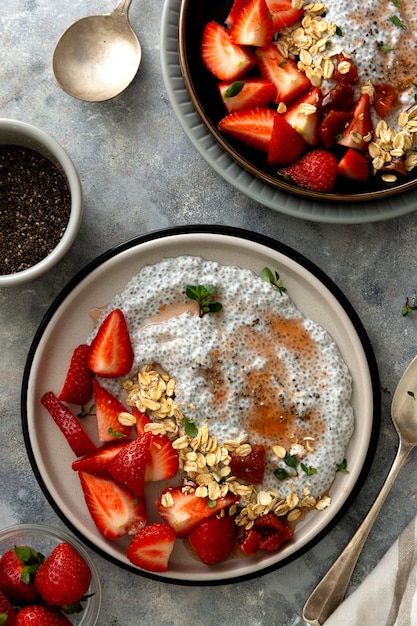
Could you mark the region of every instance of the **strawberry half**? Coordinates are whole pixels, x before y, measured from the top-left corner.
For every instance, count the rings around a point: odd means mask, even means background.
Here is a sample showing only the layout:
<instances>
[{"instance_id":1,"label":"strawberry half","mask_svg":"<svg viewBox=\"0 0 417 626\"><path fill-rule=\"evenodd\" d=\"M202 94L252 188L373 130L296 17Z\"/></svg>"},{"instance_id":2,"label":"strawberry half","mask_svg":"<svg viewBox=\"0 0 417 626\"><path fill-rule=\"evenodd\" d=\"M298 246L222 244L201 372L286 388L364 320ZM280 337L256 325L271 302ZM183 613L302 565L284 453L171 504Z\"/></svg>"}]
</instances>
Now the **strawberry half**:
<instances>
[{"instance_id":1,"label":"strawberry half","mask_svg":"<svg viewBox=\"0 0 417 626\"><path fill-rule=\"evenodd\" d=\"M145 482L150 482L164 480L173 477L178 470L179 462L179 458L178 451L173 448L172 443L168 436L164 435L156 435L152 434L150 438L149 451L145 475ZM132 413L136 419L136 430L139 437L145 433L145 426L152 423L151 419L133 406Z\"/></svg>"},{"instance_id":2,"label":"strawberry half","mask_svg":"<svg viewBox=\"0 0 417 626\"><path fill-rule=\"evenodd\" d=\"M369 179L369 165L367 160L364 155L357 151L349 148L338 164L337 171L337 175L350 179L365 182Z\"/></svg>"},{"instance_id":3,"label":"strawberry half","mask_svg":"<svg viewBox=\"0 0 417 626\"><path fill-rule=\"evenodd\" d=\"M287 122L303 137L306 142L312 146L317 145L319 138L319 127L321 120L321 110L322 94L319 88L314 87L305 94L292 103L283 115Z\"/></svg>"},{"instance_id":4,"label":"strawberry half","mask_svg":"<svg viewBox=\"0 0 417 626\"><path fill-rule=\"evenodd\" d=\"M108 468L109 472L113 478L124 484L137 496L143 496L144 492L145 472L148 460L150 441L152 436L150 432L145 434L127 443L109 463Z\"/></svg>"},{"instance_id":5,"label":"strawberry half","mask_svg":"<svg viewBox=\"0 0 417 626\"><path fill-rule=\"evenodd\" d=\"M279 31L288 26L289 26L302 19L304 13L304 9L294 9L292 6L292 0L266 0L269 12L272 16L274 31Z\"/></svg>"},{"instance_id":6,"label":"strawberry half","mask_svg":"<svg viewBox=\"0 0 417 626\"><path fill-rule=\"evenodd\" d=\"M373 126L371 112L370 98L368 94L362 94L356 102L353 109L353 116L351 121L345 130L341 139L339 139L338 144L361 151L366 151L373 135Z\"/></svg>"},{"instance_id":7,"label":"strawberry half","mask_svg":"<svg viewBox=\"0 0 417 626\"><path fill-rule=\"evenodd\" d=\"M206 498L200 498L195 496L193 492L185 492L182 487L174 487L166 490L162 493L160 499L156 502L157 510L166 523L173 528L176 537L184 537L188 535L198 526L203 522L217 514L220 510L229 508L233 504L239 500L239 497L229 493L223 498L218 498L214 503L210 503ZM166 507L162 504L164 494L169 494L173 501L172 506Z\"/></svg>"},{"instance_id":8,"label":"strawberry half","mask_svg":"<svg viewBox=\"0 0 417 626\"><path fill-rule=\"evenodd\" d=\"M111 476L108 468L109 462L119 453L123 446L127 445L128 441L124 440L120 442L119 440L106 443L99 447L92 453L74 461L71 468L75 471L85 471L97 475L110 477Z\"/></svg>"},{"instance_id":9,"label":"strawberry half","mask_svg":"<svg viewBox=\"0 0 417 626\"><path fill-rule=\"evenodd\" d=\"M229 34L226 28L220 24L214 21L210 21L206 25L204 29L201 48L201 57L204 64L210 72L214 74L219 80L235 80L247 73L250 69L256 65L256 57L250 48L243 47L233 43L230 39Z\"/></svg>"},{"instance_id":10,"label":"strawberry half","mask_svg":"<svg viewBox=\"0 0 417 626\"><path fill-rule=\"evenodd\" d=\"M103 442L110 441L119 438L128 437L131 431L131 427L122 425L118 420L119 413L127 411L122 403L103 387L95 379L93 384L98 434L99 440Z\"/></svg>"},{"instance_id":11,"label":"strawberry half","mask_svg":"<svg viewBox=\"0 0 417 626\"><path fill-rule=\"evenodd\" d=\"M243 78L238 81L223 81L218 83L218 88L223 102L228 112L231 113L243 109L249 109L259 107L266 107L275 98L276 89L272 83L265 79L253 77L255 78Z\"/></svg>"},{"instance_id":12,"label":"strawberry half","mask_svg":"<svg viewBox=\"0 0 417 626\"><path fill-rule=\"evenodd\" d=\"M246 529L241 537L239 537L237 544L237 548L242 552L247 555L251 556L255 553L258 548L259 544L263 537L261 533L253 527L249 529Z\"/></svg>"},{"instance_id":13,"label":"strawberry half","mask_svg":"<svg viewBox=\"0 0 417 626\"><path fill-rule=\"evenodd\" d=\"M93 374L87 364L87 355L90 349L86 344L82 344L74 350L62 389L58 397L59 400L72 404L83 405L87 403L91 398L93 390Z\"/></svg>"},{"instance_id":14,"label":"strawberry half","mask_svg":"<svg viewBox=\"0 0 417 626\"><path fill-rule=\"evenodd\" d=\"M230 467L233 475L240 479L249 483L258 484L262 483L264 475L265 465L265 450L263 444L254 444L251 448L251 452L244 457L240 456L233 451L231 455Z\"/></svg>"},{"instance_id":15,"label":"strawberry half","mask_svg":"<svg viewBox=\"0 0 417 626\"><path fill-rule=\"evenodd\" d=\"M250 0L234 0L234 1L227 17L226 16L225 24L230 28L233 24L238 14L249 1Z\"/></svg>"},{"instance_id":16,"label":"strawberry half","mask_svg":"<svg viewBox=\"0 0 417 626\"><path fill-rule=\"evenodd\" d=\"M169 559L174 548L175 536L172 528L163 523L156 522L147 526L136 534L127 550L127 558L135 565L145 570L153 572L167 572Z\"/></svg>"},{"instance_id":17,"label":"strawberry half","mask_svg":"<svg viewBox=\"0 0 417 626\"><path fill-rule=\"evenodd\" d=\"M46 408L64 435L68 443L76 456L79 457L90 454L96 450L96 446L80 425L77 419L66 406L62 404L58 398L51 392L47 392L42 396L41 401L42 405Z\"/></svg>"},{"instance_id":18,"label":"strawberry half","mask_svg":"<svg viewBox=\"0 0 417 626\"><path fill-rule=\"evenodd\" d=\"M311 151L289 166L280 170L279 173L301 187L311 190L321 192L330 192L333 188L336 177L337 167L337 160L334 155L326 150L318 149Z\"/></svg>"},{"instance_id":19,"label":"strawberry half","mask_svg":"<svg viewBox=\"0 0 417 626\"><path fill-rule=\"evenodd\" d=\"M278 114L275 116L268 154L268 161L269 165L277 167L282 167L290 164L296 161L302 154L307 144L304 138L286 121L282 115Z\"/></svg>"},{"instance_id":20,"label":"strawberry half","mask_svg":"<svg viewBox=\"0 0 417 626\"><path fill-rule=\"evenodd\" d=\"M249 0L237 15L230 30L230 40L236 44L254 46L264 46L270 43L274 32L274 26L267 6L265 0Z\"/></svg>"},{"instance_id":21,"label":"strawberry half","mask_svg":"<svg viewBox=\"0 0 417 626\"><path fill-rule=\"evenodd\" d=\"M188 539L198 558L206 565L214 565L226 559L234 548L237 531L237 528L233 518L226 514L222 517L214 517L201 524L189 535Z\"/></svg>"},{"instance_id":22,"label":"strawberry half","mask_svg":"<svg viewBox=\"0 0 417 626\"><path fill-rule=\"evenodd\" d=\"M312 87L311 83L304 73L299 70L295 61L290 58L283 57L275 44L270 43L268 46L257 48L256 53L258 61L258 65L261 76L273 83L276 88L275 102L278 103L282 102L287 103L292 102Z\"/></svg>"},{"instance_id":23,"label":"strawberry half","mask_svg":"<svg viewBox=\"0 0 417 626\"><path fill-rule=\"evenodd\" d=\"M252 109L248 109L237 111L228 115L221 120L218 125L219 130L236 138L248 145L265 152L268 152L270 142L274 123L274 119L277 114L274 110L262 107Z\"/></svg>"},{"instance_id":24,"label":"strawberry half","mask_svg":"<svg viewBox=\"0 0 417 626\"><path fill-rule=\"evenodd\" d=\"M147 521L145 499L137 496L125 486L112 479L93 475L86 472L80 471L78 475L89 512L99 532L108 539L112 540L127 534L135 534L145 526Z\"/></svg>"},{"instance_id":25,"label":"strawberry half","mask_svg":"<svg viewBox=\"0 0 417 626\"><path fill-rule=\"evenodd\" d=\"M95 374L104 378L123 376L129 373L132 367L134 359L134 355L125 318L123 312L119 309L115 309L107 316L101 324L97 333L91 343L89 352L87 356L87 365Z\"/></svg>"}]
</instances>

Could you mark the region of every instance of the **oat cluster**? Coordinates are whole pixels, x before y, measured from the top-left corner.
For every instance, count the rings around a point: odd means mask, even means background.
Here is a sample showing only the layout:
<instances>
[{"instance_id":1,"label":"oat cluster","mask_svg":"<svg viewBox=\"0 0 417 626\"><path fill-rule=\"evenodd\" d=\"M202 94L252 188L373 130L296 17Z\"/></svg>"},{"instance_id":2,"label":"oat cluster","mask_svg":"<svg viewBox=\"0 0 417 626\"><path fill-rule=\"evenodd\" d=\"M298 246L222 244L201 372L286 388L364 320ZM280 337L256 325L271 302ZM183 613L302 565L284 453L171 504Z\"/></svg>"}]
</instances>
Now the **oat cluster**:
<instances>
[{"instance_id":1,"label":"oat cluster","mask_svg":"<svg viewBox=\"0 0 417 626\"><path fill-rule=\"evenodd\" d=\"M380 120L375 129L375 136L374 141L369 144L369 153L372 159L372 164L375 171L388 167L395 160L402 159L406 171L410 171L417 166L417 153L414 147L417 135L417 106L408 111L402 111L398 118L398 129L389 126L384 120ZM382 175L382 179L386 182L395 182L396 174L387 172Z\"/></svg>"}]
</instances>

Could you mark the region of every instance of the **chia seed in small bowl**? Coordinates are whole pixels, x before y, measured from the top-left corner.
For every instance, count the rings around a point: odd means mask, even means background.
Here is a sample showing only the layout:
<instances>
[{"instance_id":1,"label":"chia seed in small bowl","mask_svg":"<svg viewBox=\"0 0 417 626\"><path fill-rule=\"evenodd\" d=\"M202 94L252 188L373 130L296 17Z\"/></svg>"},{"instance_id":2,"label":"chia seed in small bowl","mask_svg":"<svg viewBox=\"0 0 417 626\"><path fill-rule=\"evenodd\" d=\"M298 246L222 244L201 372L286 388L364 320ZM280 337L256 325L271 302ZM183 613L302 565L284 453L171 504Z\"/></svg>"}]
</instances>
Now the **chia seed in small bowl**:
<instances>
[{"instance_id":1,"label":"chia seed in small bowl","mask_svg":"<svg viewBox=\"0 0 417 626\"><path fill-rule=\"evenodd\" d=\"M14 120L0 119L0 286L12 286L33 280L47 271L62 259L72 245L79 230L82 217L82 189L77 171L71 159L61 146L45 132L29 124Z\"/></svg>"}]
</instances>

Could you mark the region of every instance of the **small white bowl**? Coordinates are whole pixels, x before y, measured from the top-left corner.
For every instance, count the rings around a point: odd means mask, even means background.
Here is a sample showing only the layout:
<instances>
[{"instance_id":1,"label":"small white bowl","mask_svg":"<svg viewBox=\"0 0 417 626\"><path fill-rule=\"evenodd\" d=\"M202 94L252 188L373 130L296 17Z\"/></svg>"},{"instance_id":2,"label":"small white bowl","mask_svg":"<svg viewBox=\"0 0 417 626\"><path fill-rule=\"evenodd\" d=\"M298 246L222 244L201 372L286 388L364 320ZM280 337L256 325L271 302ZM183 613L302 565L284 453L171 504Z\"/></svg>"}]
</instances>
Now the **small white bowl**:
<instances>
[{"instance_id":1,"label":"small white bowl","mask_svg":"<svg viewBox=\"0 0 417 626\"><path fill-rule=\"evenodd\" d=\"M66 532L46 525L38 524L20 524L0 530L0 556L16 546L28 546L47 557L57 545L63 542L69 543L79 554L85 561L89 567L92 575L90 586L87 593L92 595L83 604L84 610L77 614L67 616L71 623L75 626L95 626L98 622L101 604L101 588L97 568L82 544L76 539Z\"/></svg>"},{"instance_id":2,"label":"small white bowl","mask_svg":"<svg viewBox=\"0 0 417 626\"><path fill-rule=\"evenodd\" d=\"M0 274L0 287L12 286L31 281L37 278L49 270L61 260L70 249L78 233L81 224L83 208L82 203L82 189L78 173L71 159L59 143L45 132L30 124L12 119L0 119L0 145L17 145L32 149L48 159L57 167L64 177L69 188L71 199L70 217L64 234L54 249L45 258L28 268L18 272L9 274Z\"/></svg>"}]
</instances>

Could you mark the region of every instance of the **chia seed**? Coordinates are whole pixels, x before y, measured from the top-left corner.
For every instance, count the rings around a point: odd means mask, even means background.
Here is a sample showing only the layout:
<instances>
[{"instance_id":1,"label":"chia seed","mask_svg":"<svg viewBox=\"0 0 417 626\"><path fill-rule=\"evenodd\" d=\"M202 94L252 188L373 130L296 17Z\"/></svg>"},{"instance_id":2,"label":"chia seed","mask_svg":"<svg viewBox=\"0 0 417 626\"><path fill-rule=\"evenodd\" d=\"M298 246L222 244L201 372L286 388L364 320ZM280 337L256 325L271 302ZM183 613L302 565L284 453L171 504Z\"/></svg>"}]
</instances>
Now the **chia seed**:
<instances>
[{"instance_id":1,"label":"chia seed","mask_svg":"<svg viewBox=\"0 0 417 626\"><path fill-rule=\"evenodd\" d=\"M32 149L15 145L1 145L0 150L0 274L4 275L18 272L29 268L48 256L60 241L68 224L71 207L71 198L68 184L59 170L50 160Z\"/></svg>"}]
</instances>

